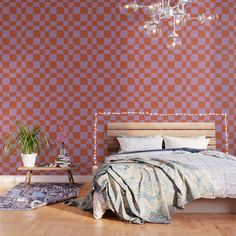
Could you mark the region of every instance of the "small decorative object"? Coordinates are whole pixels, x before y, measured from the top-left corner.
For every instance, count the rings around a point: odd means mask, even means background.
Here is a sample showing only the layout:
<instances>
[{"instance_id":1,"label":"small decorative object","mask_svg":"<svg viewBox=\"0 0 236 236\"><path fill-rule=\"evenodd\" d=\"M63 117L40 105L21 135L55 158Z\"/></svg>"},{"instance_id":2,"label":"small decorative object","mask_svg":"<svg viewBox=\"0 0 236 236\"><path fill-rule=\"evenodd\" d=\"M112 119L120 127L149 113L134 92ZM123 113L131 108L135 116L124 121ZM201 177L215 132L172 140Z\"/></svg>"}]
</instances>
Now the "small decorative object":
<instances>
[{"instance_id":1,"label":"small decorative object","mask_svg":"<svg viewBox=\"0 0 236 236\"><path fill-rule=\"evenodd\" d=\"M64 168L68 167L73 166L72 161L71 163L71 158L69 156L65 155L61 155L59 154L53 165L53 167L59 167Z\"/></svg>"},{"instance_id":2,"label":"small decorative object","mask_svg":"<svg viewBox=\"0 0 236 236\"><path fill-rule=\"evenodd\" d=\"M10 135L9 136L4 145L3 150L3 156L9 155L10 151L15 149L19 149L21 153L22 160L25 167L33 167L35 164L36 159L37 155L41 149L42 145L43 144L44 144L48 147L50 147L50 145L47 137L45 132L41 130L40 126L39 125L35 125L31 128L27 126L21 121L16 121L16 125L19 131L15 133Z\"/></svg>"},{"instance_id":3,"label":"small decorative object","mask_svg":"<svg viewBox=\"0 0 236 236\"><path fill-rule=\"evenodd\" d=\"M60 152L58 156L53 165L55 167L60 167L64 168L68 167L72 165L71 160L71 159L67 154L67 152L65 146L68 142L69 141L67 132L65 131L63 127L60 126L59 129L59 131L56 142L60 145Z\"/></svg>"},{"instance_id":4,"label":"small decorative object","mask_svg":"<svg viewBox=\"0 0 236 236\"><path fill-rule=\"evenodd\" d=\"M65 146L68 142L68 136L66 132L62 126L60 126L59 129L59 131L56 142L60 145L60 155L64 155L66 156L67 154L67 150L66 152Z\"/></svg>"}]
</instances>

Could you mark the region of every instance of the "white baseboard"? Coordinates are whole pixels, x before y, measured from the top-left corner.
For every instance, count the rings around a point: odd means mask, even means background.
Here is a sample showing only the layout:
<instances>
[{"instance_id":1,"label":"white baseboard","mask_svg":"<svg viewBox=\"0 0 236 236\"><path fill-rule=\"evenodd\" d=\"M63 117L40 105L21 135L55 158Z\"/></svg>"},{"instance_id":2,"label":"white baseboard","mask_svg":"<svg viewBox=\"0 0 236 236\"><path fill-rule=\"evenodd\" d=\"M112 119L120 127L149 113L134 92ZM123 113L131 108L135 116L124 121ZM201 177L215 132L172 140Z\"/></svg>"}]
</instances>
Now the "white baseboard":
<instances>
[{"instance_id":1,"label":"white baseboard","mask_svg":"<svg viewBox=\"0 0 236 236\"><path fill-rule=\"evenodd\" d=\"M32 175L31 181L34 182L68 182L68 176L66 175ZM20 182L24 182L25 178L25 176L23 175L1 175L0 178L0 183L8 183L13 182L17 183ZM74 179L76 183L80 183L91 182L93 178L93 176L91 175L73 175Z\"/></svg>"}]
</instances>

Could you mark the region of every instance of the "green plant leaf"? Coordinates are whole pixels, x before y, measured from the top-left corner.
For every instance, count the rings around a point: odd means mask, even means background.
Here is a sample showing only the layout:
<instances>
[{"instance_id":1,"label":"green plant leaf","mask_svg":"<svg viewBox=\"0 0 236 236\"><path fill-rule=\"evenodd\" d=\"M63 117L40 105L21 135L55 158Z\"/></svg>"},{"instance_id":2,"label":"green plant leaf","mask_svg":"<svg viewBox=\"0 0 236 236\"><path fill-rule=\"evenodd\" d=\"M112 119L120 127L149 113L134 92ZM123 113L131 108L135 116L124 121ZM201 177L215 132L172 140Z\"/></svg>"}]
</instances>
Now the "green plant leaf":
<instances>
[{"instance_id":1,"label":"green plant leaf","mask_svg":"<svg viewBox=\"0 0 236 236\"><path fill-rule=\"evenodd\" d=\"M6 143L4 144L2 153L3 155L4 156L5 156L9 155L10 151L15 149L17 145L16 135L14 134L13 134L9 135L9 136Z\"/></svg>"},{"instance_id":2,"label":"green plant leaf","mask_svg":"<svg viewBox=\"0 0 236 236\"><path fill-rule=\"evenodd\" d=\"M38 153L42 147L42 144L47 144L45 145L50 146L48 139L45 132L42 132L40 127L39 125L35 125L31 128L27 126L21 121L17 120L16 123L17 128L17 132L14 134L9 136L4 145L3 151L3 155L8 155L11 150L19 148L22 154L23 153L29 154L34 152Z\"/></svg>"}]
</instances>

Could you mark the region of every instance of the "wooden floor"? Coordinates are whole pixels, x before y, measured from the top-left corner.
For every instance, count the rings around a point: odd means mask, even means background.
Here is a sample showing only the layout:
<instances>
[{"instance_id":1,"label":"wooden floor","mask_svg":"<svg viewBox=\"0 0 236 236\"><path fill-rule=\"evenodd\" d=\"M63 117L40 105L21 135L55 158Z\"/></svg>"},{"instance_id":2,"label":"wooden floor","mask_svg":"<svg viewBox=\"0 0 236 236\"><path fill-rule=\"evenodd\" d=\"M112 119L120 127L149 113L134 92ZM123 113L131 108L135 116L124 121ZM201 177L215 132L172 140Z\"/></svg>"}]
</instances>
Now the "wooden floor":
<instances>
[{"instance_id":1,"label":"wooden floor","mask_svg":"<svg viewBox=\"0 0 236 236\"><path fill-rule=\"evenodd\" d=\"M153 224L147 223L143 225L139 225L124 223L115 216L110 213L106 215L102 220L94 220L91 213L83 211L77 208L67 206L61 203L39 208L32 211L0 211L0 236L40 236L44 235L51 236L61 236L92 235L103 236L107 235L116 236L120 235L165 236L204 236L208 235L217 236L236 236L236 214L176 214L173 218L173 223L169 225ZM11 184L1 184L0 189L0 193L3 193L15 185ZM80 194L81 196L86 193L89 185L85 184L82 188Z\"/></svg>"}]
</instances>

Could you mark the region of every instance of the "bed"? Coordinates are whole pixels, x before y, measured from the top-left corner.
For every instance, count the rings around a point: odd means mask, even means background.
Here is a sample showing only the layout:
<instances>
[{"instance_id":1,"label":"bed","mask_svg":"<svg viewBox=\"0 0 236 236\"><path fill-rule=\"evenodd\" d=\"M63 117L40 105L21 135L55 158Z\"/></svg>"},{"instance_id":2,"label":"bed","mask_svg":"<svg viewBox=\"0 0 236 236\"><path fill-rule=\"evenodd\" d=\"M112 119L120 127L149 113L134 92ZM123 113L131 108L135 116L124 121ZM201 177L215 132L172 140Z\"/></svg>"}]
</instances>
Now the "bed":
<instances>
[{"instance_id":1,"label":"bed","mask_svg":"<svg viewBox=\"0 0 236 236\"><path fill-rule=\"evenodd\" d=\"M173 122L145 123L141 122L137 123L130 123L115 122L107 124L107 137L108 153L114 153L116 154L109 155L99 169L92 184L91 189L86 198L79 202L71 202L71 205L78 205L84 209L89 210L93 209L93 214L96 219L101 219L106 210L109 209L116 213L121 219L128 222L137 223L151 222L154 223L171 223L171 218L172 214L185 208L186 204L196 199L220 199L228 198L232 199L236 198L236 158L232 156L216 151L215 123L211 122ZM181 137L205 136L209 143L208 150L199 150L192 148L185 148L169 149L164 151L159 149L122 152L117 153L119 149L119 144L116 137L151 137L159 135ZM204 204L209 204L205 202L201 204L206 209Z\"/></svg>"}]
</instances>

